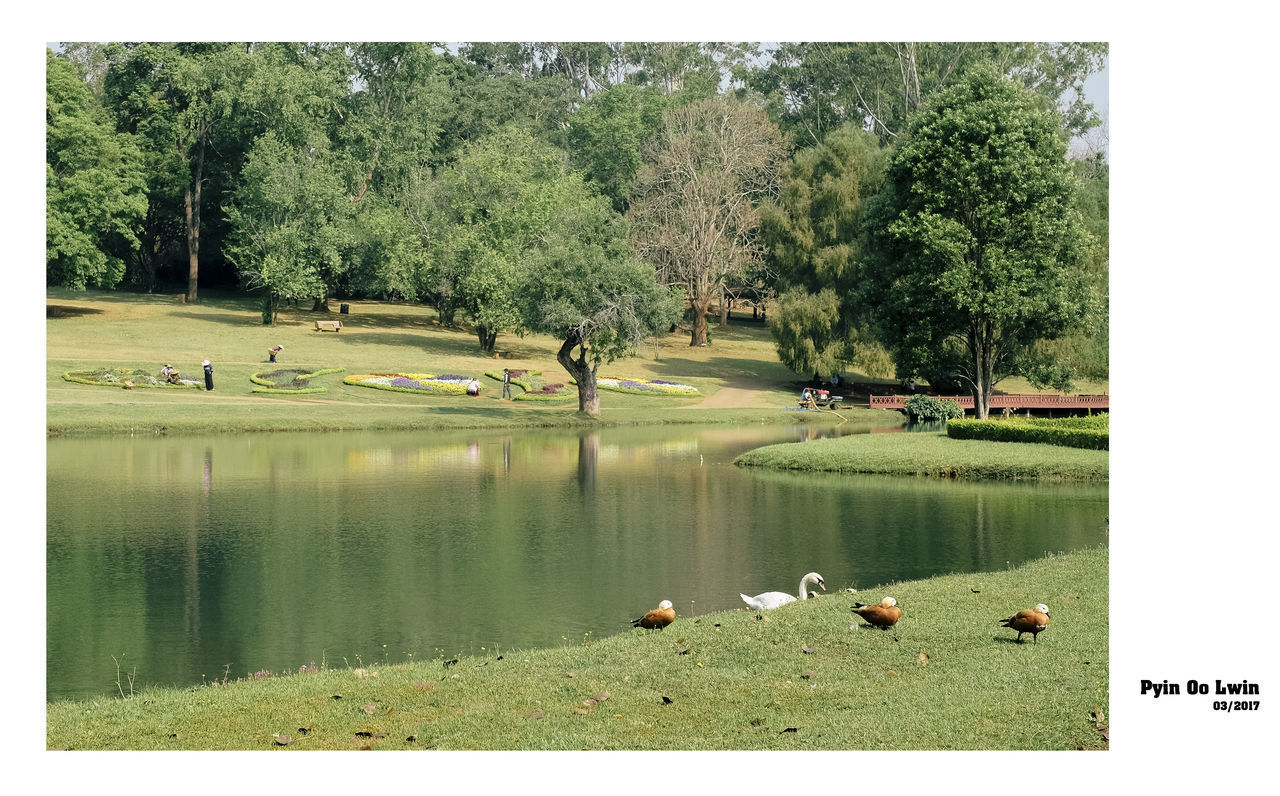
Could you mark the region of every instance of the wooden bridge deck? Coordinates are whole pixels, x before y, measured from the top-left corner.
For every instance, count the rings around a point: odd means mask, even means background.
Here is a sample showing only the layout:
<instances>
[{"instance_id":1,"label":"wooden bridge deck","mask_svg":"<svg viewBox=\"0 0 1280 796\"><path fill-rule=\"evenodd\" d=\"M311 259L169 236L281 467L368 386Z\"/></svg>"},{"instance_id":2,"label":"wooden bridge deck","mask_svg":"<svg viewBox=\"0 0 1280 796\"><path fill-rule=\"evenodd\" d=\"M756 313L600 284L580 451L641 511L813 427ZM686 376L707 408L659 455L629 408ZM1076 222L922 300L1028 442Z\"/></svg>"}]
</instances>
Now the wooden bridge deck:
<instances>
[{"instance_id":1,"label":"wooden bridge deck","mask_svg":"<svg viewBox=\"0 0 1280 796\"><path fill-rule=\"evenodd\" d=\"M993 410L1064 409L1076 409L1109 410L1109 395L1067 395L1037 394L1023 395L1004 394L990 396L989 409ZM870 408L889 409L903 409L908 396L898 395L870 395L869 400ZM937 399L954 401L963 409L972 410L974 406L974 398L970 395L939 395Z\"/></svg>"}]
</instances>

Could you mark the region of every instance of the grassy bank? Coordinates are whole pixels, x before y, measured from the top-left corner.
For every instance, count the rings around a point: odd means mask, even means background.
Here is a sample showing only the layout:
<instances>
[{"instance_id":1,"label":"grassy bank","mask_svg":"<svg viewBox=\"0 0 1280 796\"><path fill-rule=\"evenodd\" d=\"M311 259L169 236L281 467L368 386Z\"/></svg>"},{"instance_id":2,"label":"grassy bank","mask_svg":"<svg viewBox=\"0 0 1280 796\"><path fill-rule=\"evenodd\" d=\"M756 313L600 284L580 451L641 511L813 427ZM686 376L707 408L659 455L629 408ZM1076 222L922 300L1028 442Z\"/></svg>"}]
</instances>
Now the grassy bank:
<instances>
[{"instance_id":1,"label":"grassy bank","mask_svg":"<svg viewBox=\"0 0 1280 796\"><path fill-rule=\"evenodd\" d=\"M807 442L770 445L743 454L734 461L737 465L792 470L916 475L956 478L1078 480L1083 481L1106 481L1110 477L1107 451L1087 450L1040 444L956 439L949 438L945 432L917 433L856 435Z\"/></svg>"},{"instance_id":2,"label":"grassy bank","mask_svg":"<svg viewBox=\"0 0 1280 796\"><path fill-rule=\"evenodd\" d=\"M867 426L899 426L902 417L894 412L848 409L840 415L782 411L795 406L796 376L779 363L764 324L736 316L727 329L714 329L712 346L690 349L686 332L668 333L629 358L601 368L601 375L674 381L698 387L699 396L690 398L601 393L601 421L579 417L576 400L558 405L502 401L500 383L482 374L505 367L543 371L548 379L568 382L568 377L554 357L559 344L547 336L500 336L495 356L484 356L471 333L441 326L433 311L420 305L353 301L348 316L286 307L276 325L264 326L254 300L211 294L193 306L180 303L172 296L101 292L79 293L50 289L46 327L46 417L48 436L107 434L194 434L248 431L309 431L535 427L642 423L839 422L843 418ZM397 372L454 373L478 377L485 388L480 397L406 394L342 384L342 375L319 376L315 381L326 393L299 396L254 394L251 376L268 368L267 348L284 345L277 367L344 368L346 373ZM129 390L72 383L62 379L65 372L104 367L143 368L153 373L169 363L187 377L199 379L204 358L214 363L215 390ZM342 318L344 328L338 333L314 331L315 319Z\"/></svg>"},{"instance_id":3,"label":"grassy bank","mask_svg":"<svg viewBox=\"0 0 1280 796\"><path fill-rule=\"evenodd\" d=\"M883 585L852 595L839 591L769 612L762 618L747 610L680 619L661 632L635 630L582 645L462 659L451 665L436 661L271 676L187 689L152 689L129 697L48 705L46 741L51 749L728 749L1079 749L1104 745L1091 713L1108 707L1108 554L1102 548L1049 557L1001 572L954 575ZM853 599L872 603L888 593L898 599L905 616L891 631L851 627ZM1039 601L1049 604L1054 621L1037 643L1013 643L1014 633L996 622Z\"/></svg>"}]
</instances>

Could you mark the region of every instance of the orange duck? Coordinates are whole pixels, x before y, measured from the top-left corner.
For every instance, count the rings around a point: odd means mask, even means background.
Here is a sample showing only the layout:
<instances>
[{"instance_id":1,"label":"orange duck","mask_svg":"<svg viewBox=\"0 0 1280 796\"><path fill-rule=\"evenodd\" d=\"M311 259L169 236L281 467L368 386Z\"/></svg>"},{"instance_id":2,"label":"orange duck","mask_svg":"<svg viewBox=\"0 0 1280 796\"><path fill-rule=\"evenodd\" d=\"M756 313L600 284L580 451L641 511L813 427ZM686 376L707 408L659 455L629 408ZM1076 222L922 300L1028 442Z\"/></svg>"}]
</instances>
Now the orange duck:
<instances>
[{"instance_id":1,"label":"orange duck","mask_svg":"<svg viewBox=\"0 0 1280 796\"><path fill-rule=\"evenodd\" d=\"M902 610L898 607L895 599L891 597L885 597L879 605L870 605L855 603L851 610L870 624L881 628L886 629L896 624L902 615Z\"/></svg>"},{"instance_id":2,"label":"orange duck","mask_svg":"<svg viewBox=\"0 0 1280 796\"><path fill-rule=\"evenodd\" d=\"M662 629L673 622L676 617L676 613L671 602L667 600L662 600L657 609L651 610L641 617L631 621L632 626L650 629Z\"/></svg>"},{"instance_id":3,"label":"orange duck","mask_svg":"<svg viewBox=\"0 0 1280 796\"><path fill-rule=\"evenodd\" d=\"M1020 644L1022 634L1029 632L1033 635L1033 643L1037 641L1038 633L1046 629L1050 622L1049 608L1044 604L1038 604L1034 609L1027 609L1020 611L1008 619L1000 620L1001 625L1018 631L1017 640Z\"/></svg>"}]
</instances>

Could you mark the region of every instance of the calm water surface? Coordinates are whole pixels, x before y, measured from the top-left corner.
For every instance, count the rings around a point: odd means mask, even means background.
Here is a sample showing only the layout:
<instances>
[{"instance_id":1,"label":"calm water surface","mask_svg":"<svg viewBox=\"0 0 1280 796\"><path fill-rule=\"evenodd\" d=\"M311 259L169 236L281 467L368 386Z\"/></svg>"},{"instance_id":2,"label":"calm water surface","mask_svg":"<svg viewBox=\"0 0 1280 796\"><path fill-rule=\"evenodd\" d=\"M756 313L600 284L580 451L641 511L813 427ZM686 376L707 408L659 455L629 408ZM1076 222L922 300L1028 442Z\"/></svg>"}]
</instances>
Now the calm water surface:
<instances>
[{"instance_id":1,"label":"calm water surface","mask_svg":"<svg viewBox=\"0 0 1280 796\"><path fill-rule=\"evenodd\" d=\"M165 439L52 440L47 449L47 699L80 698L116 692L114 654L142 685L186 685L263 670L278 672L313 662L342 666L573 643L630 630L627 621L669 598L682 615L743 607L737 594L779 590L795 593L801 574L817 569L832 591L950 572L998 569L1046 554L1105 543L1108 492L1105 486L959 483L917 478L758 472L732 467L735 455L765 443L807 439L812 430L761 426L743 429L682 427L566 432L341 433Z\"/></svg>"}]
</instances>

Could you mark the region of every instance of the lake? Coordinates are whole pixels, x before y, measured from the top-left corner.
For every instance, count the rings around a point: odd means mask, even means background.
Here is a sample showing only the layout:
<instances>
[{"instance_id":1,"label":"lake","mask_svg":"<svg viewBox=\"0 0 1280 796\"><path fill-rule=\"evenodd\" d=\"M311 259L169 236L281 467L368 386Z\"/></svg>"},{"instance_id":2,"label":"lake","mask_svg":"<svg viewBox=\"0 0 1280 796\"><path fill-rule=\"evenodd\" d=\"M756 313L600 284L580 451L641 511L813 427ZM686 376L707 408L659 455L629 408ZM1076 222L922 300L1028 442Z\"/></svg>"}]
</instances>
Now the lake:
<instances>
[{"instance_id":1,"label":"lake","mask_svg":"<svg viewBox=\"0 0 1280 796\"><path fill-rule=\"evenodd\" d=\"M738 593L796 592L801 575L814 569L824 576L829 594L854 585L878 601L875 585L951 572L1003 569L1043 555L1107 543L1108 487L1101 485L954 482L923 478L762 472L733 467L734 456L760 445L812 437L812 427L642 427L578 431L265 434L197 438L50 440L47 447L47 699L117 694L115 657L138 685L188 685L305 665L354 666L578 643L631 630L628 621L669 598L681 616L744 608Z\"/></svg>"}]
</instances>

